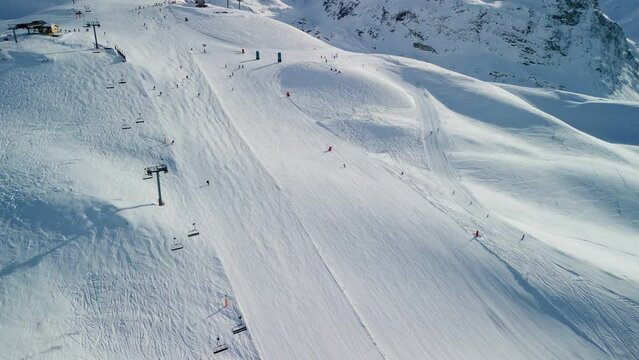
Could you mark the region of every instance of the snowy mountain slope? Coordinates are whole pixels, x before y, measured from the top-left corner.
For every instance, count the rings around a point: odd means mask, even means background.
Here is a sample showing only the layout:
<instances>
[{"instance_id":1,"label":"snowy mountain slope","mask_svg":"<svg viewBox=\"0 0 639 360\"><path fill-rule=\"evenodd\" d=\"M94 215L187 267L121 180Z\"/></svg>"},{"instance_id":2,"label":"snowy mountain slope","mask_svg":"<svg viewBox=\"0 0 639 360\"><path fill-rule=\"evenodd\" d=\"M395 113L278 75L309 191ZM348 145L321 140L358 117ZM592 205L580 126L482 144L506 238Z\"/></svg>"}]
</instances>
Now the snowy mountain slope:
<instances>
[{"instance_id":1,"label":"snowy mountain slope","mask_svg":"<svg viewBox=\"0 0 639 360\"><path fill-rule=\"evenodd\" d=\"M602 10L622 27L627 37L631 39L636 43L639 42L639 5L636 1L630 0L600 0L599 3Z\"/></svg>"},{"instance_id":2,"label":"snowy mountain slope","mask_svg":"<svg viewBox=\"0 0 639 360\"><path fill-rule=\"evenodd\" d=\"M603 15L594 0L566 1L430 1L426 2L402 1L336 1L310 2L294 0L286 1L287 6L254 0L246 2L258 13L270 14L336 46L356 51L393 54L424 60L482 79L526 86L548 87L604 96L614 93L620 98L637 100L639 63L631 51L622 29Z\"/></svg>"},{"instance_id":3,"label":"snowy mountain slope","mask_svg":"<svg viewBox=\"0 0 639 360\"><path fill-rule=\"evenodd\" d=\"M597 138L613 143L635 145L639 145L639 126L636 116L639 112L636 102L627 102L587 96L580 94L557 91L550 91L504 85L505 89L523 98L534 106L564 121L574 127Z\"/></svg>"},{"instance_id":4,"label":"snowy mountain slope","mask_svg":"<svg viewBox=\"0 0 639 360\"><path fill-rule=\"evenodd\" d=\"M203 245L196 251L186 248L183 254L167 251L173 236L183 237L195 214L153 211L152 185L140 182L140 169L171 153L162 143L162 136L154 117L155 109L148 101L140 82L132 81L139 74L110 54L95 54L73 45L80 37L67 36L60 44L49 39L32 38L21 44L3 71L3 107L3 203L9 205L2 218L5 239L1 273L3 290L2 308L3 358L34 356L44 353L59 358L77 356L93 358L201 358L208 354L217 334L231 340L225 330L231 327L237 315L230 309L221 309L223 294L233 294L213 249L198 237L191 242ZM143 111L146 122L136 135L118 131L122 118L131 119ZM238 337L233 341L246 346L234 347L234 354L243 358L257 358L247 337ZM105 90L106 80L119 78L123 73L130 81L116 90ZM24 58L20 54L36 55L52 59L48 64ZM201 223L202 233L212 232L207 223ZM164 195L177 204L182 199L170 196L170 191ZM164 182L170 188L170 176Z\"/></svg>"},{"instance_id":5,"label":"snowy mountain slope","mask_svg":"<svg viewBox=\"0 0 639 360\"><path fill-rule=\"evenodd\" d=\"M9 358L41 355L50 358L243 358L292 359L637 358L639 317L637 283L637 152L633 145L615 145L593 138L606 133L583 134L562 121L576 115L567 105L601 100L521 88L498 87L415 60L343 52L272 19L219 8L149 7L137 12L129 2L107 1L94 4L95 15L102 23L101 41L116 44L127 54L127 64L109 51L90 53L91 34L69 33L58 39L33 37L2 46L9 60L0 63L2 132L3 179L0 191L10 210L1 214L9 250L0 256L2 350ZM155 197L155 184L139 180L141 168L161 162L166 160L170 172L162 177L166 207L149 206ZM195 220L203 235L187 240L182 251L169 251L173 236L183 236ZM229 330L239 312L244 314L250 331L233 337ZM616 102L610 111L621 123L637 104ZM210 352L219 333L232 349L215 357ZM141 113L146 122L121 131L122 117L130 121ZM67 29L82 24L70 16L55 19ZM106 90L106 84L123 76L128 82ZM234 308L222 308L224 293L231 297ZM284 63L275 63L276 51L283 51ZM261 50L262 60L254 61L254 50ZM471 238L477 228L483 237Z\"/></svg>"}]
</instances>

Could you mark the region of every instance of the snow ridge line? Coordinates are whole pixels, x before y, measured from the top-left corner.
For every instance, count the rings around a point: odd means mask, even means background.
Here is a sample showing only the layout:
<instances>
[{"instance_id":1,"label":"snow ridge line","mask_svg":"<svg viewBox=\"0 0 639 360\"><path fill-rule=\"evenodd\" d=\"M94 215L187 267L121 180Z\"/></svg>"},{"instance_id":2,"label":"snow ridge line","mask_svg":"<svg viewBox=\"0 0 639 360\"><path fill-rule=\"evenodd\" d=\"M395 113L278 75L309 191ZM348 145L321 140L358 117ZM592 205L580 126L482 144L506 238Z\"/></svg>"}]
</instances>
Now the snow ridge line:
<instances>
[{"instance_id":1,"label":"snow ridge line","mask_svg":"<svg viewBox=\"0 0 639 360\"><path fill-rule=\"evenodd\" d=\"M362 327L370 339L372 343L379 353L382 359L387 359L385 354L380 347L376 341L367 325L364 323L363 319L357 310L355 305L347 293L345 288L337 278L334 272L328 264L323 256L318 244L314 241L312 236L308 232L303 224L300 220L295 211L294 211L296 219L300 224L301 227L306 234L309 238L311 243L316 251L319 258L329 274L335 283L338 287L351 308L355 316Z\"/></svg>"}]
</instances>

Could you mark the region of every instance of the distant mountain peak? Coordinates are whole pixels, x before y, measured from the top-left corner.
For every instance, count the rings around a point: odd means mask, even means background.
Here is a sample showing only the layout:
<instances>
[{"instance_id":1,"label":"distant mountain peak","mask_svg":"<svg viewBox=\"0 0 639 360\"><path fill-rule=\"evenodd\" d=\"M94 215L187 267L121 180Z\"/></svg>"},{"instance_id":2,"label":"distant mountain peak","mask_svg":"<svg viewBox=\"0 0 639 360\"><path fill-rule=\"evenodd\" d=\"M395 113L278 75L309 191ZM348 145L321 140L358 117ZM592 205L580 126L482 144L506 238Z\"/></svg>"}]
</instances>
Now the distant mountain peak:
<instances>
[{"instance_id":1,"label":"distant mountain peak","mask_svg":"<svg viewBox=\"0 0 639 360\"><path fill-rule=\"evenodd\" d=\"M320 12L313 4L292 2L288 12L304 20L294 24L310 34L344 48L357 51L380 52L417 58L479 78L523 85L567 89L595 95L626 94L639 94L639 63L630 47L622 28L601 11L597 0L541 0L537 1L513 0L498 2L457 0L453 1L432 0L415 2L407 0L392 1L384 0L323 0Z\"/></svg>"}]
</instances>

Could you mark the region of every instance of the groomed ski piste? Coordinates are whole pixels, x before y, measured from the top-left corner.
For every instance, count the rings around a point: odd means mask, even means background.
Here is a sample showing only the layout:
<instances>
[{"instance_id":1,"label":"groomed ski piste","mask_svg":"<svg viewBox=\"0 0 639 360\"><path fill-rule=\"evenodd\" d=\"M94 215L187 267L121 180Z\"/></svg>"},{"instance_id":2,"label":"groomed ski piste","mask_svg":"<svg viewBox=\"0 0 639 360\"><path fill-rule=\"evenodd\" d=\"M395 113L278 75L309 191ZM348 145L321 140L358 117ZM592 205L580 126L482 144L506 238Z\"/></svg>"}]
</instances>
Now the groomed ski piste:
<instances>
[{"instance_id":1,"label":"groomed ski piste","mask_svg":"<svg viewBox=\"0 0 639 360\"><path fill-rule=\"evenodd\" d=\"M352 53L332 47L286 24L247 11L215 6L200 9L189 5L117 0L90 1L62 2L36 13L15 10L16 18L3 17L0 26L42 18L72 32L56 37L19 35L19 43L0 42L0 245L0 359L639 359L639 104L572 93L483 82L424 62L388 55ZM156 179L142 180L144 168L163 164L169 169L160 175L164 206L158 206ZM100 53L93 51L93 32L84 30L85 21L99 20ZM241 315L248 331L232 334ZM229 349L213 355L219 338ZM193 222L201 234L188 238ZM74 18L75 8L84 10L81 18ZM111 48L117 45L126 62Z\"/></svg>"}]
</instances>

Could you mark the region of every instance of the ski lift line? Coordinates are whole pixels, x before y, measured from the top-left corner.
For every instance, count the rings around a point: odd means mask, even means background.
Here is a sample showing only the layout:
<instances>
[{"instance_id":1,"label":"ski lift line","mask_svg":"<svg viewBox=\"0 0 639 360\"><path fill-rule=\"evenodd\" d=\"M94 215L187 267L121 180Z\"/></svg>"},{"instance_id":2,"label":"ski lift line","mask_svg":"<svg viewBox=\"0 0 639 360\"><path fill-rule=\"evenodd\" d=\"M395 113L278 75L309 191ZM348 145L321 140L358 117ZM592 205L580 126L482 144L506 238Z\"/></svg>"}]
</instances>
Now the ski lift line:
<instances>
[{"instance_id":1,"label":"ski lift line","mask_svg":"<svg viewBox=\"0 0 639 360\"><path fill-rule=\"evenodd\" d=\"M233 334L238 334L247 330L247 326L244 324L240 324L242 325L238 325L231 329Z\"/></svg>"},{"instance_id":2,"label":"ski lift line","mask_svg":"<svg viewBox=\"0 0 639 360\"><path fill-rule=\"evenodd\" d=\"M131 129L131 125L124 119L122 119L123 123L121 127L121 129L126 130Z\"/></svg>"},{"instance_id":3,"label":"ski lift line","mask_svg":"<svg viewBox=\"0 0 639 360\"><path fill-rule=\"evenodd\" d=\"M162 200L161 192L160 179L160 172L168 173L168 169L167 165L164 164L160 164L160 165L148 167L144 169L144 172L148 175L152 175L154 172L157 180L158 196L158 205L163 207L164 203Z\"/></svg>"},{"instance_id":4,"label":"ski lift line","mask_svg":"<svg viewBox=\"0 0 639 360\"><path fill-rule=\"evenodd\" d=\"M178 242L176 237L173 238L173 243L170 248L172 252L173 251L179 250L184 248L184 244L182 242Z\"/></svg>"},{"instance_id":5,"label":"ski lift line","mask_svg":"<svg viewBox=\"0 0 639 360\"><path fill-rule=\"evenodd\" d=\"M237 325L235 326L231 329L233 334L235 335L243 332L247 330L247 327L245 323L242 319L242 315L239 315Z\"/></svg>"},{"instance_id":6,"label":"ski lift line","mask_svg":"<svg viewBox=\"0 0 639 360\"><path fill-rule=\"evenodd\" d=\"M213 354L217 354L225 351L228 350L228 346L227 344L223 342L221 344L220 339L220 338L218 335L216 345L213 350Z\"/></svg>"},{"instance_id":7,"label":"ski lift line","mask_svg":"<svg viewBox=\"0 0 639 360\"><path fill-rule=\"evenodd\" d=\"M378 353L381 359L387 360L387 358L380 346L373 336L368 326L364 322L362 317L350 297L346 292L345 288L337 278L334 272L325 259L318 245L312 236L310 238L310 242L323 266L341 293L341 295L350 308L353 314L357 320L375 349Z\"/></svg>"},{"instance_id":8,"label":"ski lift line","mask_svg":"<svg viewBox=\"0 0 639 360\"><path fill-rule=\"evenodd\" d=\"M198 229L196 227L194 222L193 225L193 229L188 231L187 233L187 237L191 237L198 236L200 233Z\"/></svg>"},{"instance_id":9,"label":"ski lift line","mask_svg":"<svg viewBox=\"0 0 639 360\"><path fill-rule=\"evenodd\" d=\"M142 179L145 180L151 179L153 177L152 174L148 173L146 171L144 172L143 173Z\"/></svg>"},{"instance_id":10,"label":"ski lift line","mask_svg":"<svg viewBox=\"0 0 639 360\"><path fill-rule=\"evenodd\" d=\"M228 345L224 344L222 344L220 345L215 347L213 351L213 354L217 354L225 351L228 350Z\"/></svg>"}]
</instances>

